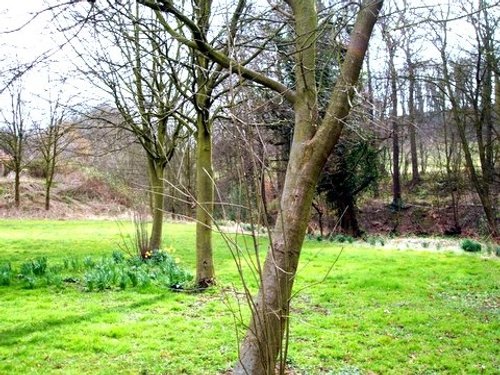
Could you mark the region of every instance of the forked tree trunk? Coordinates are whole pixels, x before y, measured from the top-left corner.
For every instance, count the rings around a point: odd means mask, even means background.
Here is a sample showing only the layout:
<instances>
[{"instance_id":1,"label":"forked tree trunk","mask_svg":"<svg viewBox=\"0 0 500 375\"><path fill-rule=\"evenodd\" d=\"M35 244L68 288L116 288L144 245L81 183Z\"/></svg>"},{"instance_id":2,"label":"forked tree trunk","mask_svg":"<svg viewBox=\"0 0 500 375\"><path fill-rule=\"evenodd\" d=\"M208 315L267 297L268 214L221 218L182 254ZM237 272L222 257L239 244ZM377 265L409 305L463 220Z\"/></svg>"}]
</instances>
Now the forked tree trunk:
<instances>
[{"instance_id":1,"label":"forked tree trunk","mask_svg":"<svg viewBox=\"0 0 500 375\"><path fill-rule=\"evenodd\" d=\"M324 118L320 121L316 107L317 99L315 84L315 43L317 28L315 0L289 0L295 17L297 61L296 68L295 130L281 202L282 210L279 215L272 237L272 243L265 262L262 275L262 282L252 310L252 318L245 338L240 349L240 357L233 374L273 375L278 354L282 352L282 345L287 326L291 293L301 250L309 219L314 192L320 173L340 135L344 120L350 109L350 98L353 92L352 88L358 79L370 36L383 1L370 0L364 1L358 15L338 81L334 90Z\"/></svg>"},{"instance_id":2,"label":"forked tree trunk","mask_svg":"<svg viewBox=\"0 0 500 375\"><path fill-rule=\"evenodd\" d=\"M196 127L196 209L196 284L199 288L203 289L215 283L212 244L212 225L214 206L214 183L212 153L212 120L210 116L210 111L213 100L212 94L217 81L218 74L220 71L218 67L210 75L210 59L196 52L193 57L196 66L194 71L196 84L195 107L197 112ZM204 40L207 36L210 24L212 5L212 0L197 0L192 4L195 4L195 14L196 24Z\"/></svg>"}]
</instances>

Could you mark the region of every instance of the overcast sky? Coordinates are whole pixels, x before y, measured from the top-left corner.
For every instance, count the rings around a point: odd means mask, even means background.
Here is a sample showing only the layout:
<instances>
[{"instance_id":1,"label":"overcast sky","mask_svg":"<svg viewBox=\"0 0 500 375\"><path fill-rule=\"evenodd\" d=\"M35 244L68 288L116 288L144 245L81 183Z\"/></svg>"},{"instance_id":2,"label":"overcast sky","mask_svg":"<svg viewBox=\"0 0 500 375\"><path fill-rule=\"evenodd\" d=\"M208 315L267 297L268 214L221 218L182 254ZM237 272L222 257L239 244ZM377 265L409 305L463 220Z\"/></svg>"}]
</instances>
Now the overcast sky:
<instances>
[{"instance_id":1,"label":"overcast sky","mask_svg":"<svg viewBox=\"0 0 500 375\"><path fill-rule=\"evenodd\" d=\"M54 84L49 84L49 80L56 81L60 72L66 74L74 68L73 62L77 60L71 48L59 49L65 42L63 35L56 30L56 23L53 19L53 14L58 12L59 7L52 11L44 11L49 6L60 6L70 1L44 0L20 0L18 1L1 1L0 6L0 14L2 21L0 28L0 69L5 72L6 67L27 63L36 59L40 56L47 54L50 56L50 64L42 65L32 71L24 77L25 96L31 98L34 107L43 107L44 103L36 100L37 96L48 97L50 91L58 91ZM99 95L90 85L79 80L70 79L66 82L64 90L68 97L78 94L83 98L87 95L95 97ZM467 44L466 38L471 36L472 27L461 20L450 24L455 42L463 46ZM446 4L446 1L414 0L407 3L416 8L425 5L430 5L437 10L440 4ZM79 9L83 12L90 10L90 5L85 0L71 5L72 9ZM43 108L32 111L32 117L43 117ZM431 47L427 46L422 53L436 54ZM5 98L0 97L0 105L5 105ZM372 56L376 57L377 53L372 49ZM0 77L0 83L7 78ZM32 19L35 14L39 14L36 18ZM457 1L450 1L456 5ZM381 57L384 52L379 53Z\"/></svg>"}]
</instances>

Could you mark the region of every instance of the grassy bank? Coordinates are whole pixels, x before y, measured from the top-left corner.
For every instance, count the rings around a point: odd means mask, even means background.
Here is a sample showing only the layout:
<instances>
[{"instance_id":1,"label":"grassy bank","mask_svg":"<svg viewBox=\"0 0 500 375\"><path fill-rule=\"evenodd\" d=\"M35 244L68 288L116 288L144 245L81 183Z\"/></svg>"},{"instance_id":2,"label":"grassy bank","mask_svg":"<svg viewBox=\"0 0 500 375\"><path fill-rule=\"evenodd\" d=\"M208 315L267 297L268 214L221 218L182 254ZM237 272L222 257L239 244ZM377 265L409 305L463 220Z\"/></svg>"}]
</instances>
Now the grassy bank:
<instances>
[{"instance_id":1,"label":"grassy bank","mask_svg":"<svg viewBox=\"0 0 500 375\"><path fill-rule=\"evenodd\" d=\"M435 252L382 250L376 247L344 244L341 256L330 273L328 273L342 246L323 242L306 242L296 285L297 294L292 304L290 363L297 373L307 374L366 373L388 374L473 373L498 374L500 315L500 266L497 258L485 259L478 255ZM233 258L221 238L216 235L215 246L218 287L204 294L175 293L159 287L135 288L87 292L79 282L26 290L20 283L0 287L0 374L215 374L229 369L238 355L234 314L237 304L232 290L239 285ZM68 257L99 257L121 248L124 240L134 230L130 225L104 221L24 221L0 220L0 265L10 262L13 268L30 259L46 255L49 264L60 264ZM194 271L194 226L187 224L168 224L166 228L165 246L173 248L183 267ZM242 312L244 322L248 313L245 308Z\"/></svg>"}]
</instances>

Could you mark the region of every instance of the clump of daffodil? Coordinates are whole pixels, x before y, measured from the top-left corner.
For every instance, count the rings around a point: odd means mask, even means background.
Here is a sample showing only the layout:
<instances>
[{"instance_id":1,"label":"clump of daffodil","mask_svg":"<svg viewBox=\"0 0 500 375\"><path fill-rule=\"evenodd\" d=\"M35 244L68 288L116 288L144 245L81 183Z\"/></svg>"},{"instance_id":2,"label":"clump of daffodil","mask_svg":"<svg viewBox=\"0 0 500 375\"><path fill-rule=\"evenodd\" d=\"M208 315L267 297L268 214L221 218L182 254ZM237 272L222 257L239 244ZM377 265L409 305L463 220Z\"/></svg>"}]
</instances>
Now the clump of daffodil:
<instances>
[{"instance_id":1,"label":"clump of daffodil","mask_svg":"<svg viewBox=\"0 0 500 375\"><path fill-rule=\"evenodd\" d=\"M151 250L147 250L144 254L144 258L147 259L151 257L152 256L152 252Z\"/></svg>"}]
</instances>

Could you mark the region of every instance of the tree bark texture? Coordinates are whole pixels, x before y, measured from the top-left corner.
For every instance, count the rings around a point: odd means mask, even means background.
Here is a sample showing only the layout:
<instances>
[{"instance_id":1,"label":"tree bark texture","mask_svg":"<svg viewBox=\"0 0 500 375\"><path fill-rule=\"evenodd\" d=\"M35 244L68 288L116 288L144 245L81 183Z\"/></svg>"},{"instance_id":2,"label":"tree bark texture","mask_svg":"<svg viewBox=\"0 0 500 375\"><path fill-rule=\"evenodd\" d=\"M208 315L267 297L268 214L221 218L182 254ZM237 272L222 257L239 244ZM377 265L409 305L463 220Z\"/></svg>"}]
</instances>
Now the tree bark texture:
<instances>
[{"instance_id":1,"label":"tree bark texture","mask_svg":"<svg viewBox=\"0 0 500 375\"><path fill-rule=\"evenodd\" d=\"M401 183L400 178L400 146L399 135L398 112L397 74L394 63L395 53L396 48L390 35L388 35L387 40L389 57L391 92L391 103L392 107L391 112L392 136L392 150L393 172L392 178L393 184L392 188L393 192L393 200L391 205L396 209L400 209L402 206Z\"/></svg>"},{"instance_id":2,"label":"tree bark texture","mask_svg":"<svg viewBox=\"0 0 500 375\"><path fill-rule=\"evenodd\" d=\"M463 78L460 74L455 74L455 87L453 86L452 77L449 70L449 66L448 57L445 50L446 43L441 50L441 58L443 66L443 76L446 91L451 104L451 111L456 127L464 155L466 167L470 176L471 181L479 197L486 218L489 231L491 236L496 237L498 234L496 218L496 210L490 189L491 185L488 177L488 173L483 171L487 170L485 156L482 123L483 118L478 118L478 112L480 107L476 101L475 105L475 114L476 139L480 157L482 176L476 169L472 152L472 148L466 130L467 120L463 115L462 107L466 104L461 102L460 97L460 92L456 92L457 88L461 88L462 92L465 92ZM487 86L485 90L490 90ZM491 107L491 103L486 105ZM486 107L486 112L490 109ZM491 101L491 92L489 94ZM494 146L491 143L490 147Z\"/></svg>"},{"instance_id":3,"label":"tree bark texture","mask_svg":"<svg viewBox=\"0 0 500 375\"><path fill-rule=\"evenodd\" d=\"M263 269L261 286L256 298L248 331L240 349L240 357L234 371L236 375L245 374L259 375L273 374L277 358L284 348L282 344L287 328L290 299L300 254L310 214L313 196L320 173L339 137L343 126L343 121L350 111L350 99L353 94L353 85L357 82L372 30L383 2L379 1L364 1L357 18L340 75L323 119L318 118L315 78L315 43L317 28L315 0L288 0L295 16L296 42L296 70L295 129L281 203L282 210L278 216L272 237L272 242Z\"/></svg>"},{"instance_id":4,"label":"tree bark texture","mask_svg":"<svg viewBox=\"0 0 500 375\"><path fill-rule=\"evenodd\" d=\"M415 123L416 122L415 97L415 87L416 83L415 70L413 62L411 61L411 57L408 57L407 60L408 64L409 84L409 96L408 100L410 129L409 127L410 137L411 163L412 167L412 179L411 181L413 185L418 184L420 181L419 167L418 163L417 144L417 131Z\"/></svg>"},{"instance_id":5,"label":"tree bark texture","mask_svg":"<svg viewBox=\"0 0 500 375\"><path fill-rule=\"evenodd\" d=\"M148 158L148 171L150 180L151 198L151 204L152 226L148 250L157 250L161 248L162 240L162 232L164 212L164 168L160 165L156 165L154 161Z\"/></svg>"},{"instance_id":6,"label":"tree bark texture","mask_svg":"<svg viewBox=\"0 0 500 375\"><path fill-rule=\"evenodd\" d=\"M212 146L211 123L208 119L204 119L202 113L199 113L197 119L196 172L196 198L197 202L196 209L196 283L199 287L204 288L214 283L214 271L212 241L212 220L214 205L214 185L212 155Z\"/></svg>"},{"instance_id":7,"label":"tree bark texture","mask_svg":"<svg viewBox=\"0 0 500 375\"><path fill-rule=\"evenodd\" d=\"M54 178L56 162L57 157L58 153L58 143L60 136L58 127L50 127L48 133L49 138L50 136L48 147L47 149L49 152L46 159L47 165L46 165L45 188L45 210L48 211L50 210L51 196L50 194Z\"/></svg>"},{"instance_id":8,"label":"tree bark texture","mask_svg":"<svg viewBox=\"0 0 500 375\"><path fill-rule=\"evenodd\" d=\"M16 163L14 171L15 175L14 180L14 196L15 206L16 208L20 208L20 181L21 167L16 160L15 164Z\"/></svg>"}]
</instances>

